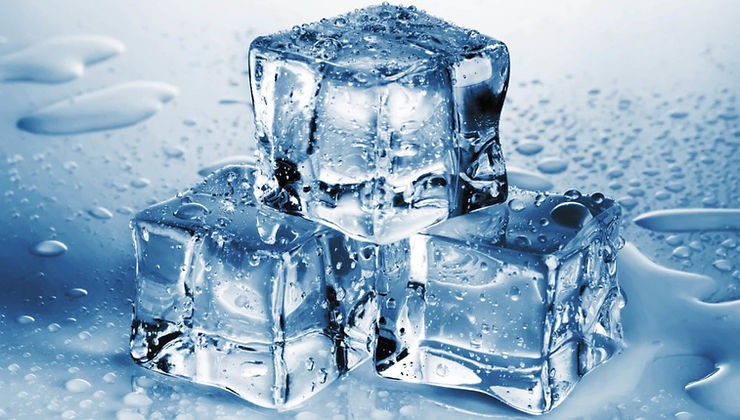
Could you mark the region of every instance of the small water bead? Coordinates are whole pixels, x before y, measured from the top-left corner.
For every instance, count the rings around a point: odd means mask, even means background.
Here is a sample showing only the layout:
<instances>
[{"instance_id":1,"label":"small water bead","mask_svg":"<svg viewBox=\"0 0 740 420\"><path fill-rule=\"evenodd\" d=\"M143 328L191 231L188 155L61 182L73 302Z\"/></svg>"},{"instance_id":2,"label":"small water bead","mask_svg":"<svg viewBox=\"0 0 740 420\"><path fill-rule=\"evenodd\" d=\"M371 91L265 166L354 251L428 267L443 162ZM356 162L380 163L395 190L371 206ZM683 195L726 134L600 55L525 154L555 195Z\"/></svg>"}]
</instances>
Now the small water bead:
<instances>
[{"instance_id":1,"label":"small water bead","mask_svg":"<svg viewBox=\"0 0 740 420\"><path fill-rule=\"evenodd\" d=\"M79 298L87 296L88 294L87 290L86 290L82 288L74 288L70 289L66 292L67 296L71 297L72 298Z\"/></svg>"},{"instance_id":2,"label":"small water bead","mask_svg":"<svg viewBox=\"0 0 740 420\"><path fill-rule=\"evenodd\" d=\"M101 220L113 218L113 216L112 212L106 208L101 206L98 206L88 210L88 214L98 219L103 219Z\"/></svg>"},{"instance_id":3,"label":"small water bead","mask_svg":"<svg viewBox=\"0 0 740 420\"><path fill-rule=\"evenodd\" d=\"M168 158L180 158L184 156L185 152L185 151L182 147L178 146L168 146L163 148L163 150L165 154Z\"/></svg>"},{"instance_id":4,"label":"small water bead","mask_svg":"<svg viewBox=\"0 0 740 420\"><path fill-rule=\"evenodd\" d=\"M47 240L37 243L32 250L32 253L38 256L49 257L53 257L58 256L66 252L68 249L67 245L60 241L54 240Z\"/></svg>"},{"instance_id":5,"label":"small water bead","mask_svg":"<svg viewBox=\"0 0 740 420\"><path fill-rule=\"evenodd\" d=\"M104 382L110 384L115 382L117 378L117 375L113 372L109 372L104 375L103 378L102 378Z\"/></svg>"},{"instance_id":6,"label":"small water bead","mask_svg":"<svg viewBox=\"0 0 740 420\"><path fill-rule=\"evenodd\" d=\"M546 158L540 161L538 165L538 170L543 173L548 174L558 174L566 171L568 166L568 162L562 159L558 158L550 157L551 158Z\"/></svg>"},{"instance_id":7,"label":"small water bead","mask_svg":"<svg viewBox=\"0 0 740 420\"><path fill-rule=\"evenodd\" d=\"M516 151L521 154L526 156L530 156L538 153L542 151L544 147L540 144L535 142L522 142L516 147Z\"/></svg>"},{"instance_id":8,"label":"small water bead","mask_svg":"<svg viewBox=\"0 0 740 420\"><path fill-rule=\"evenodd\" d=\"M722 272L728 272L732 270L733 268L733 264L728 260L724 259L720 259L713 262L713 267Z\"/></svg>"},{"instance_id":9,"label":"small water bead","mask_svg":"<svg viewBox=\"0 0 740 420\"><path fill-rule=\"evenodd\" d=\"M131 186L139 189L147 187L151 182L148 178L141 177L133 180L130 183Z\"/></svg>"},{"instance_id":10,"label":"small water bead","mask_svg":"<svg viewBox=\"0 0 740 420\"><path fill-rule=\"evenodd\" d=\"M508 204L510 209L517 212L520 211L524 210L526 208L526 204L523 200L517 199L511 199Z\"/></svg>"},{"instance_id":11,"label":"small water bead","mask_svg":"<svg viewBox=\"0 0 740 420\"><path fill-rule=\"evenodd\" d=\"M17 316L16 320L19 324L24 325L30 324L35 322L35 318L29 315L22 315L18 317Z\"/></svg>"},{"instance_id":12,"label":"small water bead","mask_svg":"<svg viewBox=\"0 0 740 420\"><path fill-rule=\"evenodd\" d=\"M56 332L60 330L61 328L61 326L57 323L52 323L47 326L47 330L50 332Z\"/></svg>"},{"instance_id":13,"label":"small water bead","mask_svg":"<svg viewBox=\"0 0 740 420\"><path fill-rule=\"evenodd\" d=\"M441 363L439 364L438 364L435 370L436 375L437 375L441 377L445 377L448 375L449 371L446 365Z\"/></svg>"},{"instance_id":14,"label":"small water bead","mask_svg":"<svg viewBox=\"0 0 740 420\"><path fill-rule=\"evenodd\" d=\"M137 412L130 409L123 409L116 411L116 420L146 420L145 416Z\"/></svg>"},{"instance_id":15,"label":"small water bead","mask_svg":"<svg viewBox=\"0 0 740 420\"><path fill-rule=\"evenodd\" d=\"M508 293L509 297L512 301L518 301L520 297L521 293L519 288L516 286L512 286L509 291Z\"/></svg>"},{"instance_id":16,"label":"small water bead","mask_svg":"<svg viewBox=\"0 0 740 420\"><path fill-rule=\"evenodd\" d=\"M563 194L565 198L572 201L581 198L582 194L578 190L572 189L567 191Z\"/></svg>"},{"instance_id":17,"label":"small water bead","mask_svg":"<svg viewBox=\"0 0 740 420\"><path fill-rule=\"evenodd\" d=\"M522 248L526 248L530 246L531 246L531 240L526 236L520 235L516 237L515 236L514 241L515 245Z\"/></svg>"},{"instance_id":18,"label":"small water bead","mask_svg":"<svg viewBox=\"0 0 740 420\"><path fill-rule=\"evenodd\" d=\"M125 405L133 407L137 407L141 408L146 407L152 404L152 400L145 394L141 392L130 392L124 396L123 401Z\"/></svg>"},{"instance_id":19,"label":"small water bead","mask_svg":"<svg viewBox=\"0 0 740 420\"><path fill-rule=\"evenodd\" d=\"M180 219L187 220L196 220L202 218L210 212L208 208L203 205L199 203L185 203L178 208L174 213L174 216Z\"/></svg>"},{"instance_id":20,"label":"small water bead","mask_svg":"<svg viewBox=\"0 0 740 420\"><path fill-rule=\"evenodd\" d=\"M626 196L619 199L618 200L619 204L626 210L631 210L637 206L638 202L636 199L630 196Z\"/></svg>"},{"instance_id":21,"label":"small water bead","mask_svg":"<svg viewBox=\"0 0 740 420\"><path fill-rule=\"evenodd\" d=\"M673 119L682 119L686 118L689 114L688 112L677 110L676 110L669 113L669 117Z\"/></svg>"},{"instance_id":22,"label":"small water bead","mask_svg":"<svg viewBox=\"0 0 740 420\"><path fill-rule=\"evenodd\" d=\"M672 253L673 256L679 258L684 259L689 258L691 254L691 249L686 246L679 246L674 249Z\"/></svg>"},{"instance_id":23,"label":"small water bead","mask_svg":"<svg viewBox=\"0 0 740 420\"><path fill-rule=\"evenodd\" d=\"M79 378L68 380L65 384L65 388L70 392L76 393L80 393L85 391L91 388L91 384L87 381L83 379Z\"/></svg>"},{"instance_id":24,"label":"small water bead","mask_svg":"<svg viewBox=\"0 0 740 420\"><path fill-rule=\"evenodd\" d=\"M675 247L680 245L683 244L683 238L677 235L668 235L670 236L666 237L665 241L668 245L673 246Z\"/></svg>"},{"instance_id":25,"label":"small water bead","mask_svg":"<svg viewBox=\"0 0 740 420\"><path fill-rule=\"evenodd\" d=\"M729 239L724 240L720 245L725 248L729 248L728 249L737 247L737 242L736 240L732 238L727 238Z\"/></svg>"}]
</instances>

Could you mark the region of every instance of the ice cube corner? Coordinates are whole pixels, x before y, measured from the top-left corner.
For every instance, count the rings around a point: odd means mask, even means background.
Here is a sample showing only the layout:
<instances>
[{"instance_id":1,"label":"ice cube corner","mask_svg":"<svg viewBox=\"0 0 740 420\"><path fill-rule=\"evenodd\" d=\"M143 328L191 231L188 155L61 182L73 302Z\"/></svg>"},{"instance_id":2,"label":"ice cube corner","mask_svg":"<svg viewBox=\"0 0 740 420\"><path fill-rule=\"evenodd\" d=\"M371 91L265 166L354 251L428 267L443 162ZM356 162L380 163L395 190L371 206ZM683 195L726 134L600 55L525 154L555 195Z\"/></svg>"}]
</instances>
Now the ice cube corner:
<instances>
[{"instance_id":1,"label":"ice cube corner","mask_svg":"<svg viewBox=\"0 0 740 420\"><path fill-rule=\"evenodd\" d=\"M354 238L385 244L407 237L454 214L461 214L505 200L507 188L504 164L499 143L498 123L509 80L509 54L504 43L469 29L460 28L412 7L384 5L370 7L255 39L250 46L249 59L250 88L253 99L260 164L256 193L260 201L278 209L330 225Z\"/></svg>"}]
</instances>

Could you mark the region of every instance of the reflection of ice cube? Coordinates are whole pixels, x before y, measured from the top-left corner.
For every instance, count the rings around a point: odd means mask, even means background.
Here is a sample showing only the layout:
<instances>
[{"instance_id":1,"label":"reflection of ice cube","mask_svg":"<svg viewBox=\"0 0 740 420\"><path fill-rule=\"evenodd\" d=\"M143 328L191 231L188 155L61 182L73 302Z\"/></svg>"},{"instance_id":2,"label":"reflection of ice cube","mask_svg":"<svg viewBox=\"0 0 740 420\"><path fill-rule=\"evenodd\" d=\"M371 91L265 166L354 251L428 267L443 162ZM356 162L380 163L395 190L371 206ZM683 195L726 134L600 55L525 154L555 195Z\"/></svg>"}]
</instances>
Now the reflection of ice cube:
<instances>
[{"instance_id":1,"label":"reflection of ice cube","mask_svg":"<svg viewBox=\"0 0 740 420\"><path fill-rule=\"evenodd\" d=\"M340 233L294 216L280 214L271 209L258 207L253 198L253 168L230 166L214 173L199 186L175 198L140 212L133 221L137 258L137 289L130 355L139 363L153 370L228 389L254 404L267 407L288 408L300 403L369 357L375 322L374 294L371 289L375 251L347 238Z\"/></svg>"},{"instance_id":2,"label":"reflection of ice cube","mask_svg":"<svg viewBox=\"0 0 740 420\"><path fill-rule=\"evenodd\" d=\"M511 190L507 205L494 206L446 221L427 232L381 248L377 286L380 307L379 332L375 356L377 373L385 377L407 381L475 390L489 394L518 409L533 413L545 412L560 404L584 374L611 357L622 342L619 314L623 301L616 277L616 253L621 244L618 232L620 209L615 203L599 194L584 196L572 191L563 196ZM480 226L490 226L486 241L480 234ZM490 223L482 222L487 214ZM476 223L467 223L471 216Z\"/></svg>"},{"instance_id":3,"label":"reflection of ice cube","mask_svg":"<svg viewBox=\"0 0 740 420\"><path fill-rule=\"evenodd\" d=\"M506 200L505 170L498 140L498 122L508 82L509 59L504 43L455 26L414 9L382 4L254 40L250 48L250 76L261 162L257 186L258 199L270 206L328 224L355 238L387 244L447 218L449 214L461 214Z\"/></svg>"}]
</instances>

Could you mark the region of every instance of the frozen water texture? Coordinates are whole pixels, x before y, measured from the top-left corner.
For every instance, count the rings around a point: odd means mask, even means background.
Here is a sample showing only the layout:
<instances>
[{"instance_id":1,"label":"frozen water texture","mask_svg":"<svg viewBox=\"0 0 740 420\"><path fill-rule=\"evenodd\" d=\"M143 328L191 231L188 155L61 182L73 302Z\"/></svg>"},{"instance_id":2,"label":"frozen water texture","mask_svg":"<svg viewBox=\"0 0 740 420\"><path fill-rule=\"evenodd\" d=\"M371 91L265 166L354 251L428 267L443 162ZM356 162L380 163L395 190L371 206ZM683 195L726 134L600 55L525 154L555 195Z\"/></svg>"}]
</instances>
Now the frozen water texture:
<instances>
[{"instance_id":1,"label":"frozen water texture","mask_svg":"<svg viewBox=\"0 0 740 420\"><path fill-rule=\"evenodd\" d=\"M199 186L177 197L140 212L132 222L137 261L137 277L135 311L131 340L131 356L149 369L226 389L257 405L282 409L296 406L369 357L376 319L375 296L371 289L375 256L374 250L322 225L256 205L253 196L253 167L229 166L212 174Z\"/></svg>"},{"instance_id":2,"label":"frozen water texture","mask_svg":"<svg viewBox=\"0 0 740 420\"><path fill-rule=\"evenodd\" d=\"M457 213L464 213L506 200L505 168L498 140L498 125L509 77L509 56L505 44L471 30L460 28L410 7L383 5L358 10L338 17L296 27L291 30L257 38L250 44L250 82L254 106L261 174L257 182L257 199L275 208L328 224L355 238L386 244L405 237Z\"/></svg>"},{"instance_id":3,"label":"frozen water texture","mask_svg":"<svg viewBox=\"0 0 740 420\"><path fill-rule=\"evenodd\" d=\"M508 204L481 209L471 214L451 219L424 233L381 248L377 286L380 312L376 359L376 372L385 377L407 381L474 390L489 394L518 409L531 413L547 412L563 401L583 375L613 355L622 343L620 311L624 301L616 277L616 252L622 245L618 234L620 209L613 201L598 193L586 197L572 190L561 196L511 189ZM481 226L489 226L489 232L480 234ZM476 222L466 220L475 216Z\"/></svg>"}]
</instances>

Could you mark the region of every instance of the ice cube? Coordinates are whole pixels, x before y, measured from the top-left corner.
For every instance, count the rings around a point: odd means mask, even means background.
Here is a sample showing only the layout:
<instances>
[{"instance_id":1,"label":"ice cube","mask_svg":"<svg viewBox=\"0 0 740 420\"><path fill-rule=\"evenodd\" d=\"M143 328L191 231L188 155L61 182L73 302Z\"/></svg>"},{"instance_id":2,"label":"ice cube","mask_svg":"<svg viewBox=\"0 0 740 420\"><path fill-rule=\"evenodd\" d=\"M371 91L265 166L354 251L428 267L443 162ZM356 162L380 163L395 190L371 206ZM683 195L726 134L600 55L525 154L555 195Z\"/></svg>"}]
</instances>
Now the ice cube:
<instances>
[{"instance_id":1,"label":"ice cube","mask_svg":"<svg viewBox=\"0 0 740 420\"><path fill-rule=\"evenodd\" d=\"M375 296L373 290L375 247L359 243L322 225L257 205L253 196L253 167L230 166L213 173L199 186L168 201L150 207L137 214L132 223L137 261L135 310L131 340L131 355L139 363L149 369L226 389L257 405L282 409L293 408L371 356L376 318Z\"/></svg>"},{"instance_id":2,"label":"ice cube","mask_svg":"<svg viewBox=\"0 0 740 420\"><path fill-rule=\"evenodd\" d=\"M474 390L488 394L520 410L531 413L547 412L564 400L583 375L613 355L622 342L620 310L624 302L616 277L616 254L622 243L618 232L621 210L613 201L598 193L588 196L572 191L560 196L510 189L508 203L479 210L473 214L450 219L426 232L380 248L377 288L380 317L375 359L377 372L383 377L418 383ZM478 232L480 223L466 223L466 219L476 214L479 219L488 213L491 221L488 240L483 240Z\"/></svg>"},{"instance_id":3,"label":"ice cube","mask_svg":"<svg viewBox=\"0 0 740 420\"><path fill-rule=\"evenodd\" d=\"M255 39L250 46L250 78L261 163L256 192L259 200L273 207L333 226L352 237L379 243L389 243L409 236L453 214L461 214L506 200L506 174L498 139L498 122L509 79L509 60L506 45L494 39L450 24L411 7L379 5Z\"/></svg>"}]
</instances>

